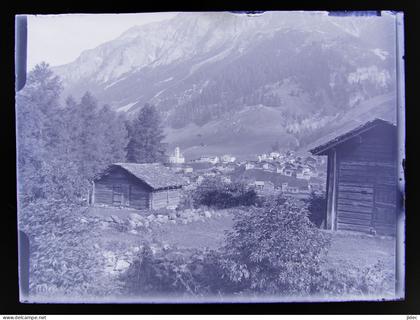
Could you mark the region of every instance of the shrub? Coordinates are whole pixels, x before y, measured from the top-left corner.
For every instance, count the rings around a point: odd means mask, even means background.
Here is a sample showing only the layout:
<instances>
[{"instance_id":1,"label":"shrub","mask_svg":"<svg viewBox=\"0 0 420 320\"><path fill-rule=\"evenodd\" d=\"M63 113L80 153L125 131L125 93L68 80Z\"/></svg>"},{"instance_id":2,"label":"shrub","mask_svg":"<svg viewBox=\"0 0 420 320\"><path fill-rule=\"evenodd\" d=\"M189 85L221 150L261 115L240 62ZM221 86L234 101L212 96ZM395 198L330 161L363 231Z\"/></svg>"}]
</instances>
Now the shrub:
<instances>
[{"instance_id":1,"label":"shrub","mask_svg":"<svg viewBox=\"0 0 420 320\"><path fill-rule=\"evenodd\" d=\"M224 249L228 263L224 266L232 281L243 283L245 287L257 292L271 294L308 294L311 290L313 281L319 276L321 263L329 243L329 239L316 228L309 220L307 210L292 199L287 199L284 203L284 198L279 198L267 203L261 208L252 208L248 211L235 215L234 230L228 234L227 243Z\"/></svg>"},{"instance_id":2,"label":"shrub","mask_svg":"<svg viewBox=\"0 0 420 320\"><path fill-rule=\"evenodd\" d=\"M223 255L218 251L205 249L201 250L186 249L182 250L173 247L169 250L162 250L154 253L148 244L143 244L142 249L138 254L137 258L125 273L121 275L120 279L125 283L125 289L128 294L140 295L159 296L163 295L167 296L176 295L203 296L238 292L240 288L237 283L232 282L226 274L223 265Z\"/></svg>"},{"instance_id":3,"label":"shrub","mask_svg":"<svg viewBox=\"0 0 420 320\"><path fill-rule=\"evenodd\" d=\"M87 220L83 223L79 220L83 216L81 207L67 203L39 200L19 209L19 228L28 234L30 241L30 295L40 293L39 291L52 293L57 292L66 295L102 294L99 284L102 278L103 258L94 247L96 234L96 228Z\"/></svg>"},{"instance_id":4,"label":"shrub","mask_svg":"<svg viewBox=\"0 0 420 320\"><path fill-rule=\"evenodd\" d=\"M344 262L337 266L330 267L324 270L317 279L313 286L316 293L327 296L360 295L382 295L388 293L393 294L394 275L386 269L384 263L380 260L375 264L368 267L360 268L348 262Z\"/></svg>"},{"instance_id":5,"label":"shrub","mask_svg":"<svg viewBox=\"0 0 420 320\"><path fill-rule=\"evenodd\" d=\"M327 204L325 192L321 194L319 194L312 192L308 201L308 204L309 218L317 227L321 227L324 221L326 216Z\"/></svg>"},{"instance_id":6,"label":"shrub","mask_svg":"<svg viewBox=\"0 0 420 320\"><path fill-rule=\"evenodd\" d=\"M202 205L210 207L215 207L219 209L240 206L251 206L256 204L257 200L257 195L254 189L241 182L235 182L229 183L222 181L219 177L207 179L200 184L193 194L193 202L195 207Z\"/></svg>"}]
</instances>

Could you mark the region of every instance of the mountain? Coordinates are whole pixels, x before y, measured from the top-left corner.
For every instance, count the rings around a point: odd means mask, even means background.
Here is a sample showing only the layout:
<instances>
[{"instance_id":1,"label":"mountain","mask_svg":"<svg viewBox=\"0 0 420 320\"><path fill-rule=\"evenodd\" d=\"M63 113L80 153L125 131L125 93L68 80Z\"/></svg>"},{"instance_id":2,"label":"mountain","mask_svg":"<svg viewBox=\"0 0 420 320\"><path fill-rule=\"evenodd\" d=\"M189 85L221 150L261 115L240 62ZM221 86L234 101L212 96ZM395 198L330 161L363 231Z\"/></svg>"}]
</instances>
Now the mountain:
<instances>
[{"instance_id":1,"label":"mountain","mask_svg":"<svg viewBox=\"0 0 420 320\"><path fill-rule=\"evenodd\" d=\"M78 97L88 90L102 102L131 117L147 102L155 104L161 114L167 129L167 141L170 147L181 146L188 159L204 154L234 153L245 157L268 149L276 140L285 147L301 148L312 141L311 137L328 130L340 118L344 123L357 110L366 108L366 102L378 96L391 95L395 90L395 23L392 16L374 17L330 17L323 13L281 12L269 12L256 16L209 12L205 13L180 13L172 19L131 28L115 39L83 53L73 63L53 68L63 80L66 95L71 94ZM390 113L395 106L392 99L372 113Z\"/></svg>"}]
</instances>

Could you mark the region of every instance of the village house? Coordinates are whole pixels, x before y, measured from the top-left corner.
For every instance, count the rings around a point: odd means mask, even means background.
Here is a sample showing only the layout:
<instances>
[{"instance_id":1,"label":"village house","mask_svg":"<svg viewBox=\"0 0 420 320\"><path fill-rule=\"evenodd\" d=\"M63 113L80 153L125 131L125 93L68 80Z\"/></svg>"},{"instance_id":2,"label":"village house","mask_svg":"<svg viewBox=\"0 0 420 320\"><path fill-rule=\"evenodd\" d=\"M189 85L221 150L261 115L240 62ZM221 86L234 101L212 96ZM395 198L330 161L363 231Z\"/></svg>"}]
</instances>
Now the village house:
<instances>
[{"instance_id":1,"label":"village house","mask_svg":"<svg viewBox=\"0 0 420 320\"><path fill-rule=\"evenodd\" d=\"M255 168L255 164L251 162L247 162L245 165L245 170L255 169L253 168Z\"/></svg>"},{"instance_id":2,"label":"village house","mask_svg":"<svg viewBox=\"0 0 420 320\"><path fill-rule=\"evenodd\" d=\"M262 169L267 170L265 171L275 172L277 168L273 163L265 162L262 165Z\"/></svg>"},{"instance_id":3,"label":"village house","mask_svg":"<svg viewBox=\"0 0 420 320\"><path fill-rule=\"evenodd\" d=\"M258 155L257 157L259 162L267 160L268 158L267 154L263 153L265 154Z\"/></svg>"},{"instance_id":4,"label":"village house","mask_svg":"<svg viewBox=\"0 0 420 320\"><path fill-rule=\"evenodd\" d=\"M128 207L136 209L148 209L175 208L179 203L183 186L186 185L186 181L178 175L172 172L164 166L160 164L116 163L110 166L93 180L92 187L92 196L91 203L94 205L105 205L119 207Z\"/></svg>"},{"instance_id":5,"label":"village house","mask_svg":"<svg viewBox=\"0 0 420 320\"><path fill-rule=\"evenodd\" d=\"M235 162L236 158L230 155L226 154L222 156L221 156L220 160L222 161L220 162L227 163L231 163Z\"/></svg>"},{"instance_id":6,"label":"village house","mask_svg":"<svg viewBox=\"0 0 420 320\"><path fill-rule=\"evenodd\" d=\"M254 189L258 192L256 193L261 193L265 194L268 193L272 193L275 191L275 187L273 183L270 181L260 181L258 180L250 184L252 186L256 188Z\"/></svg>"},{"instance_id":7,"label":"village house","mask_svg":"<svg viewBox=\"0 0 420 320\"><path fill-rule=\"evenodd\" d=\"M351 130L310 150L312 154L319 156L323 155L328 157L327 182L327 209L325 219L327 228L333 230L349 230L382 234L395 234L396 224L397 202L397 129L395 125L381 119L375 119Z\"/></svg>"},{"instance_id":8,"label":"village house","mask_svg":"<svg viewBox=\"0 0 420 320\"><path fill-rule=\"evenodd\" d=\"M193 160L192 162L199 163L210 163L214 165L215 164L219 163L220 160L218 156L210 157L211 156L207 157L207 156L205 157L201 157L198 159Z\"/></svg>"},{"instance_id":9,"label":"village house","mask_svg":"<svg viewBox=\"0 0 420 320\"><path fill-rule=\"evenodd\" d=\"M271 152L269 155L270 159L274 160L279 158L280 157L280 153L278 152Z\"/></svg>"},{"instance_id":10,"label":"village house","mask_svg":"<svg viewBox=\"0 0 420 320\"><path fill-rule=\"evenodd\" d=\"M183 173L188 174L193 172L194 171L193 167L189 166L188 167L184 167L183 169Z\"/></svg>"}]
</instances>

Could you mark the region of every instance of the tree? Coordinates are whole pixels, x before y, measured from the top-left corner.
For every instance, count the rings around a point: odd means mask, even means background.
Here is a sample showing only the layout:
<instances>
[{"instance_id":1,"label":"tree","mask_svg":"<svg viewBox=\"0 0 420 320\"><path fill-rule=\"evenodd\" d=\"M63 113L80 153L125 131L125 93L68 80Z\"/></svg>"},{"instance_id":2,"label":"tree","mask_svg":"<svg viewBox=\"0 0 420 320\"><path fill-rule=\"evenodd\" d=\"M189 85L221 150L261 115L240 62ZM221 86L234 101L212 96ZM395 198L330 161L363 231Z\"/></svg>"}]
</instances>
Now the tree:
<instances>
[{"instance_id":1,"label":"tree","mask_svg":"<svg viewBox=\"0 0 420 320\"><path fill-rule=\"evenodd\" d=\"M55 124L59 117L57 111L59 107L59 98L62 90L62 86L60 80L51 70L48 64L43 62L35 67L28 75L26 86L17 94L16 101L17 139L18 183L20 200L24 203L40 197L46 197L47 193L45 189L45 180L52 180L47 176L50 172L50 160L56 156L55 148L61 144L61 136L60 127Z\"/></svg>"},{"instance_id":2,"label":"tree","mask_svg":"<svg viewBox=\"0 0 420 320\"><path fill-rule=\"evenodd\" d=\"M144 163L149 163L164 161L166 145L162 142L164 138L163 129L160 118L157 111L153 105L146 104L140 111L137 117L129 126L129 142L127 148L127 158L129 162Z\"/></svg>"}]
</instances>

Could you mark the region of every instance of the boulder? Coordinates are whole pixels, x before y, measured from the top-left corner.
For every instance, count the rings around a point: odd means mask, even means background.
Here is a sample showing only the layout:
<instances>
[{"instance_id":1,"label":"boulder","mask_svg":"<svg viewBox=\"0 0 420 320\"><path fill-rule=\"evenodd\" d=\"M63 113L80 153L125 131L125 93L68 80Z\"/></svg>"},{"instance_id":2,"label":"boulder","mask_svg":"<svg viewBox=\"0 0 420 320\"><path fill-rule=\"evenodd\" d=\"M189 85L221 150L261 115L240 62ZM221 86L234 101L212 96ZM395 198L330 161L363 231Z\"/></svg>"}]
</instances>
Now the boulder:
<instances>
[{"instance_id":1,"label":"boulder","mask_svg":"<svg viewBox=\"0 0 420 320\"><path fill-rule=\"evenodd\" d=\"M143 218L141 215L135 213L131 213L129 216L132 220L136 221L140 221L144 219Z\"/></svg>"},{"instance_id":2,"label":"boulder","mask_svg":"<svg viewBox=\"0 0 420 320\"><path fill-rule=\"evenodd\" d=\"M133 229L129 231L129 233L137 235L138 233L138 231L134 229Z\"/></svg>"},{"instance_id":3,"label":"boulder","mask_svg":"<svg viewBox=\"0 0 420 320\"><path fill-rule=\"evenodd\" d=\"M152 214L151 214L147 216L147 218L150 222L151 221L155 219L155 216Z\"/></svg>"},{"instance_id":4,"label":"boulder","mask_svg":"<svg viewBox=\"0 0 420 320\"><path fill-rule=\"evenodd\" d=\"M130 219L128 221L129 226L134 229L135 228L137 227L138 222L134 220Z\"/></svg>"},{"instance_id":5,"label":"boulder","mask_svg":"<svg viewBox=\"0 0 420 320\"><path fill-rule=\"evenodd\" d=\"M206 218L211 218L212 215L210 211L206 211L205 210L204 215Z\"/></svg>"},{"instance_id":6,"label":"boulder","mask_svg":"<svg viewBox=\"0 0 420 320\"><path fill-rule=\"evenodd\" d=\"M117 216L113 215L111 215L111 217L112 221L119 224L123 224L124 223L122 219Z\"/></svg>"},{"instance_id":7,"label":"boulder","mask_svg":"<svg viewBox=\"0 0 420 320\"><path fill-rule=\"evenodd\" d=\"M130 265L130 263L128 261L124 260L118 260L116 264L114 269L118 271L122 271L127 269Z\"/></svg>"}]
</instances>

